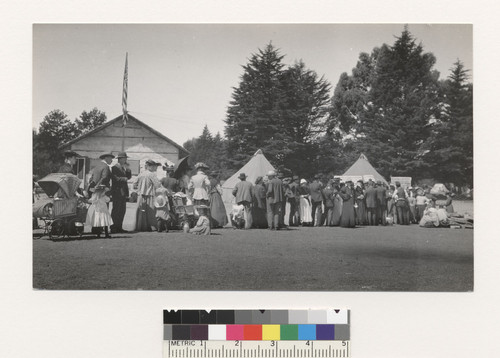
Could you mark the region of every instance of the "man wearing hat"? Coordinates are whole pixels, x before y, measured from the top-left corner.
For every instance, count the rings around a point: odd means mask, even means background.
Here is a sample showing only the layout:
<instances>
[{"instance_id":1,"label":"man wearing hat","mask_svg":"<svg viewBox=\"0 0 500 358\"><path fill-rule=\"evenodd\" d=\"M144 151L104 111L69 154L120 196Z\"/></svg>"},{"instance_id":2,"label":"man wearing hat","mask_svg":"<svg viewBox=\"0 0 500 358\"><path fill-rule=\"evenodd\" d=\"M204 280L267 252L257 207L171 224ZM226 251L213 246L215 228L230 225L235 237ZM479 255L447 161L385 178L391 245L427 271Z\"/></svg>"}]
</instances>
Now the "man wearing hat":
<instances>
[{"instance_id":1,"label":"man wearing hat","mask_svg":"<svg viewBox=\"0 0 500 358\"><path fill-rule=\"evenodd\" d=\"M108 153L103 153L99 158L102 160L93 168L91 177L89 181L89 188L91 189L98 185L103 185L109 188L110 187L111 171L110 167L112 160L116 157L110 152L106 152Z\"/></svg>"},{"instance_id":2,"label":"man wearing hat","mask_svg":"<svg viewBox=\"0 0 500 358\"><path fill-rule=\"evenodd\" d=\"M233 196L235 196L235 202L239 205L243 205L245 209L244 211L245 229L251 229L253 221L252 210L253 193L254 193L253 187L252 183L246 181L246 177L245 173L240 173L238 177L241 180L235 186L232 192Z\"/></svg>"},{"instance_id":3,"label":"man wearing hat","mask_svg":"<svg viewBox=\"0 0 500 358\"><path fill-rule=\"evenodd\" d=\"M125 165L128 157L125 152L120 152L117 156L118 163L111 167L112 178L111 179L111 192L113 205L111 215L113 222L111 229L111 233L122 233L127 232L122 228L123 220L125 215L127 198L129 195L128 181L131 177L131 171Z\"/></svg>"},{"instance_id":4,"label":"man wearing hat","mask_svg":"<svg viewBox=\"0 0 500 358\"><path fill-rule=\"evenodd\" d=\"M387 206L386 189L382 181L378 180L376 183L376 187L377 205L377 224L386 225L387 210Z\"/></svg>"},{"instance_id":5,"label":"man wearing hat","mask_svg":"<svg viewBox=\"0 0 500 358\"><path fill-rule=\"evenodd\" d=\"M315 174L313 182L309 186L312 205L312 220L314 226L320 226L322 219L322 209L323 195L322 191L323 187L319 180L320 178L319 174Z\"/></svg>"},{"instance_id":6,"label":"man wearing hat","mask_svg":"<svg viewBox=\"0 0 500 358\"><path fill-rule=\"evenodd\" d=\"M373 186L373 182L368 182L365 192L365 199L368 225L372 226L377 224L377 215L378 210L377 191Z\"/></svg>"},{"instance_id":7,"label":"man wearing hat","mask_svg":"<svg viewBox=\"0 0 500 358\"><path fill-rule=\"evenodd\" d=\"M280 218L281 204L284 200L284 193L282 181L276 177L276 173L274 171L270 171L267 175L269 179L266 196L267 198L267 208L268 226L271 231L273 229L278 230L279 228Z\"/></svg>"},{"instance_id":8,"label":"man wearing hat","mask_svg":"<svg viewBox=\"0 0 500 358\"><path fill-rule=\"evenodd\" d=\"M292 177L291 181L288 186L289 190L293 197L287 197L287 201L288 201L290 205L289 226L298 226L300 221L299 208L300 195L298 190L299 186L298 182L299 178L297 175Z\"/></svg>"},{"instance_id":9,"label":"man wearing hat","mask_svg":"<svg viewBox=\"0 0 500 358\"><path fill-rule=\"evenodd\" d=\"M57 172L60 173L66 173L75 174L74 167L76 163L77 159L79 156L76 152L70 150L66 150L64 153L64 162L59 168Z\"/></svg>"}]
</instances>

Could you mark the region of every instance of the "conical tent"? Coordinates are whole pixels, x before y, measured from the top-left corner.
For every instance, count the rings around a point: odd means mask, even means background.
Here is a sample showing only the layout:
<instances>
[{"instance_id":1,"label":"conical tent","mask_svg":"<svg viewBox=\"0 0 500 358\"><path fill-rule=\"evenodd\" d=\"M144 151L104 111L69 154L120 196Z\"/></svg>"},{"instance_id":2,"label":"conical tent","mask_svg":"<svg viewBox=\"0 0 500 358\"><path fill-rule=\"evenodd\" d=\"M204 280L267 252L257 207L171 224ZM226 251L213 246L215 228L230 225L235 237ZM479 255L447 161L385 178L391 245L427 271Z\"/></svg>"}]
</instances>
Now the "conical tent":
<instances>
[{"instance_id":1,"label":"conical tent","mask_svg":"<svg viewBox=\"0 0 500 358\"><path fill-rule=\"evenodd\" d=\"M386 184L388 183L383 176L375 170L375 169L370 163L365 155L361 154L357 161L342 175L347 176L368 176L372 175L375 181L379 180Z\"/></svg>"},{"instance_id":2,"label":"conical tent","mask_svg":"<svg viewBox=\"0 0 500 358\"><path fill-rule=\"evenodd\" d=\"M240 181L239 177L240 173L244 173L248 177L245 179L253 184L258 176L264 177L268 172L275 169L271 164L265 157L260 148L247 163L239 170L235 173L222 184L223 193L222 197L226 210L228 214L232 210L232 206L235 202L232 192L236 184Z\"/></svg>"}]
</instances>

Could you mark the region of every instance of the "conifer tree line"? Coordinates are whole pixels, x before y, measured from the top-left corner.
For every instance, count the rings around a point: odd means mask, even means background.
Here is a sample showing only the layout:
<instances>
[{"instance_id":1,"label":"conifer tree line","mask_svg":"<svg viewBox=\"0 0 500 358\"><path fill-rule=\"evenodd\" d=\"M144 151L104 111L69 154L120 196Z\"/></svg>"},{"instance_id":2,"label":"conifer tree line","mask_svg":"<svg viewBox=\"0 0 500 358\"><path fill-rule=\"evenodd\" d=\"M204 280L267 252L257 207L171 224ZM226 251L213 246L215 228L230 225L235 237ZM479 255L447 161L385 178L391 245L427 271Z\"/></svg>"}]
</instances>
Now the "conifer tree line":
<instances>
[{"instance_id":1,"label":"conifer tree line","mask_svg":"<svg viewBox=\"0 0 500 358\"><path fill-rule=\"evenodd\" d=\"M183 145L191 154L190 162L205 161L221 179L225 179L246 163L256 151L260 148L275 167L286 173L309 177L316 173L341 174L358 158L360 153L365 153L374 167L384 176L411 176L416 180L426 178L463 185L473 185L473 151L472 100L473 86L469 79L468 71L459 59L452 65L446 78L440 80L440 74L433 68L437 58L422 47L406 27L392 45L383 44L373 49L371 53L361 53L351 73L342 73L335 87L300 60L288 66L283 61L285 56L271 43L253 54L245 65L238 85L234 87L225 118L224 139L218 132L214 137L206 125L201 136L188 141Z\"/></svg>"}]
</instances>

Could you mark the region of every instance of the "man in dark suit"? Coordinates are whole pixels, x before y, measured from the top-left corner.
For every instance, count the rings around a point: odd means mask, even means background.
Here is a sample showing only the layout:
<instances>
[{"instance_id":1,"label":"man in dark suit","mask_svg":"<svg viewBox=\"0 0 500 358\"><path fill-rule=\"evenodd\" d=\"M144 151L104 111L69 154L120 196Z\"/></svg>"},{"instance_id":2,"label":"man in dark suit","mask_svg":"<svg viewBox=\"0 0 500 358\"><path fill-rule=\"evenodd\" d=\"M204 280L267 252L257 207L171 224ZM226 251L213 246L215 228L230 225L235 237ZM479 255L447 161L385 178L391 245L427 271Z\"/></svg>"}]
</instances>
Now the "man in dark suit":
<instances>
[{"instance_id":1,"label":"man in dark suit","mask_svg":"<svg viewBox=\"0 0 500 358\"><path fill-rule=\"evenodd\" d=\"M323 195L322 191L323 187L319 179L319 175L315 175L313 182L309 186L312 205L312 219L314 226L320 226L322 221L322 209Z\"/></svg>"},{"instance_id":2,"label":"man in dark suit","mask_svg":"<svg viewBox=\"0 0 500 358\"><path fill-rule=\"evenodd\" d=\"M377 215L377 194L375 189L373 186L372 182L369 182L365 192L365 198L367 211L368 225L377 225L376 218L377 218L376 213Z\"/></svg>"},{"instance_id":3,"label":"man in dark suit","mask_svg":"<svg viewBox=\"0 0 500 358\"><path fill-rule=\"evenodd\" d=\"M91 177L89 181L89 189L91 189L98 185L103 185L109 188L110 187L111 173L110 165L112 161L115 157L111 152L103 154L99 157L102 161L97 164L93 169Z\"/></svg>"},{"instance_id":4,"label":"man in dark suit","mask_svg":"<svg viewBox=\"0 0 500 358\"><path fill-rule=\"evenodd\" d=\"M126 206L127 198L129 195L128 181L131 177L131 171L126 166L126 161L128 157L125 152L120 152L117 156L118 162L111 169L112 176L111 179L111 193L113 205L111 215L113 222L111 229L111 233L122 233L128 232L122 228L123 221L126 211Z\"/></svg>"},{"instance_id":5,"label":"man in dark suit","mask_svg":"<svg viewBox=\"0 0 500 358\"><path fill-rule=\"evenodd\" d=\"M377 224L386 225L387 208L386 189L383 183L379 180L376 184L377 184L376 189L375 188L377 195Z\"/></svg>"},{"instance_id":6,"label":"man in dark suit","mask_svg":"<svg viewBox=\"0 0 500 358\"><path fill-rule=\"evenodd\" d=\"M300 221L299 210L299 200L296 199L300 197L298 191L299 185L298 183L299 177L295 175L291 180L288 186L289 188L289 193L286 199L290 204L289 226L298 226Z\"/></svg>"},{"instance_id":7,"label":"man in dark suit","mask_svg":"<svg viewBox=\"0 0 500 358\"><path fill-rule=\"evenodd\" d=\"M78 155L79 156L76 152L69 150L68 150L64 152L64 162L59 168L57 172L60 173L66 173L75 174L74 166L76 163Z\"/></svg>"},{"instance_id":8,"label":"man in dark suit","mask_svg":"<svg viewBox=\"0 0 500 358\"><path fill-rule=\"evenodd\" d=\"M276 177L276 173L274 171L270 171L267 175L269 179L267 186L267 190L266 194L267 200L267 212L268 226L270 230L274 229L277 230L279 229L281 205L284 200L284 196L283 187L282 181Z\"/></svg>"}]
</instances>

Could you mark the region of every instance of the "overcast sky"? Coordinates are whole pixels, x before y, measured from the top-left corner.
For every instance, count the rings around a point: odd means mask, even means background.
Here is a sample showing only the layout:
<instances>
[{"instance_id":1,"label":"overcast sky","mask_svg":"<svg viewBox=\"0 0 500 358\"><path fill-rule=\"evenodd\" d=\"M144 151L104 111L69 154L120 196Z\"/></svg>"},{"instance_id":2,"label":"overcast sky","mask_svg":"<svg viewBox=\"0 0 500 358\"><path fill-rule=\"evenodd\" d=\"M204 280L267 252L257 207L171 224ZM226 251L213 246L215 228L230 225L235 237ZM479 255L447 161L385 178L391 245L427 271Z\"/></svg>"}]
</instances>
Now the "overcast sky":
<instances>
[{"instance_id":1,"label":"overcast sky","mask_svg":"<svg viewBox=\"0 0 500 358\"><path fill-rule=\"evenodd\" d=\"M292 64L301 58L307 67L326 77L334 88L342 72L350 72L355 65L360 52L368 52L384 43L391 45L403 30L404 24L378 25L322 25L316 24L262 25L258 24L238 25L206 25L187 24L153 25L44 25L33 26L33 127L37 128L44 116L53 109L62 110L73 120L83 111L95 107L106 112L109 120L121 114L121 100L125 53L129 56L128 110L134 116L182 145L187 139L201 135L202 127L207 124L211 132L223 132L226 109L231 98L232 88L238 85L244 64L251 55L271 42L285 55L284 64ZM433 52L437 59L435 67L441 74L441 78L447 77L454 62L459 58L472 75L472 25L423 25L409 24L409 30L423 46L425 52Z\"/></svg>"}]
</instances>

